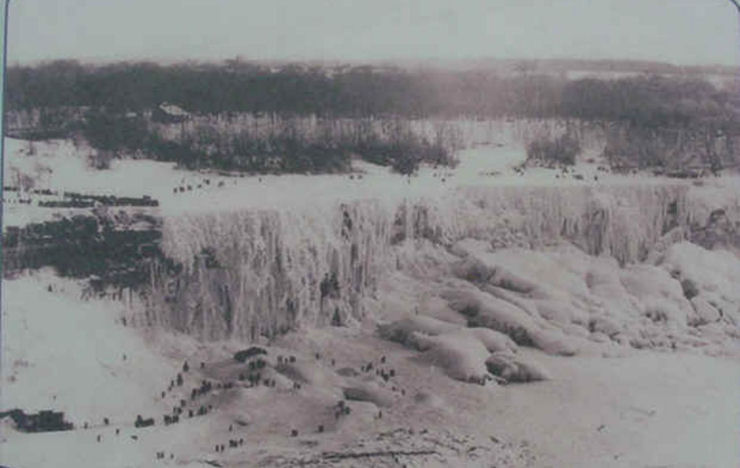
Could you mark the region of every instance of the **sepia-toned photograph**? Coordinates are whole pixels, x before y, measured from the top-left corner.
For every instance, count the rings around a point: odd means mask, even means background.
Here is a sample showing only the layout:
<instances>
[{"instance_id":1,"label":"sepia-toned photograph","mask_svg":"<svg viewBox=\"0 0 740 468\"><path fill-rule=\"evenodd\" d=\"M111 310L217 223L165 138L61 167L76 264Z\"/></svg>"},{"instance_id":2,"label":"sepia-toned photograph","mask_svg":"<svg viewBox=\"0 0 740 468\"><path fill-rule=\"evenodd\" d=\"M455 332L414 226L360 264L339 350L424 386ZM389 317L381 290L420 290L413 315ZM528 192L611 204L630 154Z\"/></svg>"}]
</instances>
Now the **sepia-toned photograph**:
<instances>
[{"instance_id":1,"label":"sepia-toned photograph","mask_svg":"<svg viewBox=\"0 0 740 468\"><path fill-rule=\"evenodd\" d=\"M0 306L0 468L284 467L493 468L732 468L740 466L740 0L4 0L3 7L1 271Z\"/></svg>"}]
</instances>

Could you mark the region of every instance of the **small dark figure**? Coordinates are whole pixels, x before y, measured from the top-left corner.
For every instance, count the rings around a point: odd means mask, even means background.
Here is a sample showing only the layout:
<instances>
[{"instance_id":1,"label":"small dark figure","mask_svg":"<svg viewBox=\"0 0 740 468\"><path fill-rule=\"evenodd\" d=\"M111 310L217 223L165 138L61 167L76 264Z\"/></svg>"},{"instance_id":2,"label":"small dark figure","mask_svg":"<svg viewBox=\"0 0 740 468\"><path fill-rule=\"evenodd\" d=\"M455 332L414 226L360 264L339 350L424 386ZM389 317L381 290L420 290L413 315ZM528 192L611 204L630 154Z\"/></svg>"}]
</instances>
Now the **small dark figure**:
<instances>
[{"instance_id":1,"label":"small dark figure","mask_svg":"<svg viewBox=\"0 0 740 468\"><path fill-rule=\"evenodd\" d=\"M200 368L203 369L205 368L205 363L203 362L200 363Z\"/></svg>"},{"instance_id":2,"label":"small dark figure","mask_svg":"<svg viewBox=\"0 0 740 468\"><path fill-rule=\"evenodd\" d=\"M386 360L386 357L384 356L382 356L380 362L384 364L385 364Z\"/></svg>"},{"instance_id":3,"label":"small dark figure","mask_svg":"<svg viewBox=\"0 0 740 468\"><path fill-rule=\"evenodd\" d=\"M331 366L335 366L335 359L331 359Z\"/></svg>"},{"instance_id":4,"label":"small dark figure","mask_svg":"<svg viewBox=\"0 0 740 468\"><path fill-rule=\"evenodd\" d=\"M324 427L323 425L319 425L318 427L318 431L319 433L323 433L324 431Z\"/></svg>"},{"instance_id":5,"label":"small dark figure","mask_svg":"<svg viewBox=\"0 0 740 468\"><path fill-rule=\"evenodd\" d=\"M181 374L178 373L177 376L177 386L182 386L183 382L183 380Z\"/></svg>"},{"instance_id":6,"label":"small dark figure","mask_svg":"<svg viewBox=\"0 0 740 468\"><path fill-rule=\"evenodd\" d=\"M193 411L191 408L188 413L190 419L191 418L193 417Z\"/></svg>"},{"instance_id":7,"label":"small dark figure","mask_svg":"<svg viewBox=\"0 0 740 468\"><path fill-rule=\"evenodd\" d=\"M187 373L189 370L189 366L187 362L186 360L183 366L183 372Z\"/></svg>"},{"instance_id":8,"label":"small dark figure","mask_svg":"<svg viewBox=\"0 0 740 468\"><path fill-rule=\"evenodd\" d=\"M378 419L382 419L382 411L379 411L378 415Z\"/></svg>"},{"instance_id":9,"label":"small dark figure","mask_svg":"<svg viewBox=\"0 0 740 468\"><path fill-rule=\"evenodd\" d=\"M161 394L161 398L165 398L165 391L162 391Z\"/></svg>"},{"instance_id":10,"label":"small dark figure","mask_svg":"<svg viewBox=\"0 0 740 468\"><path fill-rule=\"evenodd\" d=\"M86 421L83 425L84 430L85 429L88 429L88 424Z\"/></svg>"},{"instance_id":11,"label":"small dark figure","mask_svg":"<svg viewBox=\"0 0 740 468\"><path fill-rule=\"evenodd\" d=\"M289 361L291 363L295 363L296 361L296 357L294 356L290 356Z\"/></svg>"},{"instance_id":12,"label":"small dark figure","mask_svg":"<svg viewBox=\"0 0 740 468\"><path fill-rule=\"evenodd\" d=\"M315 353L315 356L316 360L320 360L320 355L319 353Z\"/></svg>"},{"instance_id":13,"label":"small dark figure","mask_svg":"<svg viewBox=\"0 0 740 468\"><path fill-rule=\"evenodd\" d=\"M110 422L108 418L106 417L103 418L104 425L108 426Z\"/></svg>"},{"instance_id":14,"label":"small dark figure","mask_svg":"<svg viewBox=\"0 0 740 468\"><path fill-rule=\"evenodd\" d=\"M228 428L229 432L231 432L233 431L233 425L230 424L229 429Z\"/></svg>"},{"instance_id":15,"label":"small dark figure","mask_svg":"<svg viewBox=\"0 0 740 468\"><path fill-rule=\"evenodd\" d=\"M101 440L101 435L97 435L97 442L99 443Z\"/></svg>"},{"instance_id":16,"label":"small dark figure","mask_svg":"<svg viewBox=\"0 0 740 468\"><path fill-rule=\"evenodd\" d=\"M118 427L115 432L116 435L119 435L120 431L120 430Z\"/></svg>"},{"instance_id":17,"label":"small dark figure","mask_svg":"<svg viewBox=\"0 0 740 468\"><path fill-rule=\"evenodd\" d=\"M297 437L298 435L298 430L294 429L291 432L291 436L293 437Z\"/></svg>"},{"instance_id":18,"label":"small dark figure","mask_svg":"<svg viewBox=\"0 0 740 468\"><path fill-rule=\"evenodd\" d=\"M130 436L132 440L138 440L138 436L134 435L132 435Z\"/></svg>"}]
</instances>

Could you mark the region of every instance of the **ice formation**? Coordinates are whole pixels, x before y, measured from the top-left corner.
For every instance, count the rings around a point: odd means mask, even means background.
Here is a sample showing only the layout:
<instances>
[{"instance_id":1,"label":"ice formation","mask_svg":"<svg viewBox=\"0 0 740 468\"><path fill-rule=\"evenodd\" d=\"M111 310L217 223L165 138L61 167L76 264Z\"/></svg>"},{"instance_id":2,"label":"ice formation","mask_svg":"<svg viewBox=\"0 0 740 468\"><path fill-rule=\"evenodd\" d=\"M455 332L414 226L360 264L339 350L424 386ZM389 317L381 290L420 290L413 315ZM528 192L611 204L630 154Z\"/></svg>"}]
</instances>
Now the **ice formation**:
<instances>
[{"instance_id":1,"label":"ice formation","mask_svg":"<svg viewBox=\"0 0 740 468\"><path fill-rule=\"evenodd\" d=\"M615 257L623 264L645 259L650 249L671 229L686 223L686 185L657 183L631 187L616 185L597 189L587 186L551 187L463 187L433 196L392 200L376 199L326 202L298 209L235 209L211 213L195 212L164 217L163 252L182 267L182 271L160 264L153 273L151 305L146 320L210 339L233 337L252 339L260 335L272 335L299 325L345 324L366 316L365 299L376 293L378 281L387 272L399 269L423 276L442 274L445 261L425 265L424 248L435 250L434 255L451 256L447 252L459 240L474 238L496 248L515 247L537 248L568 241L591 255ZM542 314L553 318L559 314L557 303L539 304Z\"/></svg>"}]
</instances>

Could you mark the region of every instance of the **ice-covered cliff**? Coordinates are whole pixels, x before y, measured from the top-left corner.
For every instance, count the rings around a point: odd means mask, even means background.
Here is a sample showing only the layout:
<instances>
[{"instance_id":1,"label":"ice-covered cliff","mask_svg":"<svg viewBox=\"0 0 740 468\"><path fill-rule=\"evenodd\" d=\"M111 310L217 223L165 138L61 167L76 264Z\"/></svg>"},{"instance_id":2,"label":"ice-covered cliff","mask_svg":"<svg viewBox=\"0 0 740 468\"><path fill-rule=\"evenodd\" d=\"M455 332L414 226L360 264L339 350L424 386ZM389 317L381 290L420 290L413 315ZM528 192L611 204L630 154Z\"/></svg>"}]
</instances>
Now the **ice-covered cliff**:
<instances>
[{"instance_id":1,"label":"ice-covered cliff","mask_svg":"<svg viewBox=\"0 0 740 468\"><path fill-rule=\"evenodd\" d=\"M514 246L535 248L568 240L589 254L613 256L622 263L642 260L665 233L686 223L686 185L662 183L594 187L586 185L553 186L467 186L435 194L412 197L322 202L297 208L255 209L247 208L172 215L164 219L162 250L176 265L160 263L153 269L150 305L146 320L209 339L231 337L251 339L259 335L273 335L299 325L345 324L366 315L363 298L374 296L378 280L396 269L405 269L403 258L422 253L415 248L423 240L442 251L463 238L483 239L495 248Z\"/></svg>"}]
</instances>

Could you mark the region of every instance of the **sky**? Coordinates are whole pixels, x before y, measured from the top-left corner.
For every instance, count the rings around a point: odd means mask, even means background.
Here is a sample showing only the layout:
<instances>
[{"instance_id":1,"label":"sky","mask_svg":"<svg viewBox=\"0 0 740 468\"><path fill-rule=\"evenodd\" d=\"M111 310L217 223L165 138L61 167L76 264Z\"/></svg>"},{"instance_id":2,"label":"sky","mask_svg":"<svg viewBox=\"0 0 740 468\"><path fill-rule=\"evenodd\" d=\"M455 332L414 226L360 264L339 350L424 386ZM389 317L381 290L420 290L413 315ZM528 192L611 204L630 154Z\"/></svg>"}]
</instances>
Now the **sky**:
<instances>
[{"instance_id":1,"label":"sky","mask_svg":"<svg viewBox=\"0 0 740 468\"><path fill-rule=\"evenodd\" d=\"M728 0L297 0L10 0L7 61L11 65L66 58L88 61L149 60L159 61L245 59L375 61L409 59L527 58L532 59L557 58L657 60L681 65L706 64L740 65L740 31L738 13Z\"/></svg>"}]
</instances>

